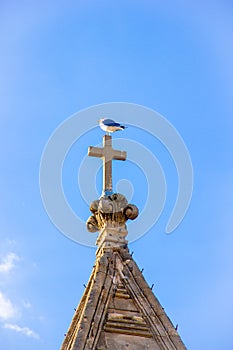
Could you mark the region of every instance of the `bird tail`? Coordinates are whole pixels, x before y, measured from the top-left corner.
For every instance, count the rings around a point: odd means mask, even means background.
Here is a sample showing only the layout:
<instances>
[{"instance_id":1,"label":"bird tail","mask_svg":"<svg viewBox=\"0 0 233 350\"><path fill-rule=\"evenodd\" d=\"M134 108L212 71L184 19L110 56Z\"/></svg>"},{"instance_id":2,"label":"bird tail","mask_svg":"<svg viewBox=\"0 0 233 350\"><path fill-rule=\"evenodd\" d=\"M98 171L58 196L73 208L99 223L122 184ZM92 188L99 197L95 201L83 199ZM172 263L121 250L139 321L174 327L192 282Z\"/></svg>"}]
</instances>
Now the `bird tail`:
<instances>
[{"instance_id":1,"label":"bird tail","mask_svg":"<svg viewBox=\"0 0 233 350\"><path fill-rule=\"evenodd\" d=\"M121 125L121 127L120 125L121 129L123 129L123 130L129 127L125 126Z\"/></svg>"}]
</instances>

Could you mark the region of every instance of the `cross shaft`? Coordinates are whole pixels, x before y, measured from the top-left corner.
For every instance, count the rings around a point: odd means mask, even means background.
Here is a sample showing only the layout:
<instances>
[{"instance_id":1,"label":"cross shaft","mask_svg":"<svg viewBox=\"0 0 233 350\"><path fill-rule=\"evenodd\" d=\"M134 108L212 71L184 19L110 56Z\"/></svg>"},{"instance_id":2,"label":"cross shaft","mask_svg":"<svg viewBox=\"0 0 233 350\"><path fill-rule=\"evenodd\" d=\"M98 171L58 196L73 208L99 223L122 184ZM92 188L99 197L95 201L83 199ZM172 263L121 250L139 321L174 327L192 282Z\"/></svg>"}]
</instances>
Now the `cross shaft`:
<instances>
[{"instance_id":1,"label":"cross shaft","mask_svg":"<svg viewBox=\"0 0 233 350\"><path fill-rule=\"evenodd\" d=\"M113 149L112 146L112 137L109 135L104 135L103 138L103 148L96 147L90 146L88 149L88 156L90 156L102 158L103 162L103 193L106 194L112 193L113 190L112 185L112 161L113 159L126 161L126 152Z\"/></svg>"}]
</instances>

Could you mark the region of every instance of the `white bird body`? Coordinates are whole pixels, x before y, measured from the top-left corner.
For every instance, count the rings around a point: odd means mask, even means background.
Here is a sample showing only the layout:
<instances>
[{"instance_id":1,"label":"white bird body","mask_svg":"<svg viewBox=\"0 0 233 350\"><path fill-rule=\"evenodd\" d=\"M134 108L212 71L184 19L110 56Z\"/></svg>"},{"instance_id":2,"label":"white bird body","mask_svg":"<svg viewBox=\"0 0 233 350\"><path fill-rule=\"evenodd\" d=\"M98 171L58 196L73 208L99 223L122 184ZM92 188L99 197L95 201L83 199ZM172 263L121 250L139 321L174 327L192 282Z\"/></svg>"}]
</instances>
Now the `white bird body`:
<instances>
[{"instance_id":1,"label":"white bird body","mask_svg":"<svg viewBox=\"0 0 233 350\"><path fill-rule=\"evenodd\" d=\"M125 128L126 127L120 124L115 122L114 120L105 118L101 118L99 121L99 125L101 129L105 131L105 132L112 133L119 130L124 130Z\"/></svg>"}]
</instances>

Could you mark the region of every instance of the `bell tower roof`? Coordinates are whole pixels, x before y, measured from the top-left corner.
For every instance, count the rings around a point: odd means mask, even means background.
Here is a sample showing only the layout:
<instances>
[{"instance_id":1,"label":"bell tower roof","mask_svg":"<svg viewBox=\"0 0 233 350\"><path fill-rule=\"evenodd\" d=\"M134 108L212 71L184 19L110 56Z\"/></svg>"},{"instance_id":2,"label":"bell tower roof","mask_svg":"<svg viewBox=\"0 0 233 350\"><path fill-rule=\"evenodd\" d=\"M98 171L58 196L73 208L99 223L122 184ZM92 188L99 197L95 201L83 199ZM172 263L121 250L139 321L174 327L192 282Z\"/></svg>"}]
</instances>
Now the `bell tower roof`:
<instances>
[{"instance_id":1,"label":"bell tower roof","mask_svg":"<svg viewBox=\"0 0 233 350\"><path fill-rule=\"evenodd\" d=\"M103 172L103 192L100 198L91 203L90 208L92 214L87 221L87 229L91 232L99 231L97 242L96 260L88 283L82 298L76 310L60 350L169 350L182 350L186 349L178 333L145 280L136 263L129 252L126 237L128 233L126 223L127 219L134 220L138 215L138 210L136 206L128 203L127 199L121 194L112 192L112 167L108 163L113 159L126 160L126 153L113 150L111 136L104 135L104 149L89 147L89 155L101 157L104 163Z\"/></svg>"},{"instance_id":2,"label":"bell tower roof","mask_svg":"<svg viewBox=\"0 0 233 350\"><path fill-rule=\"evenodd\" d=\"M186 349L173 325L167 316L164 310L148 285L137 265L130 254L127 247L116 249L112 248L108 249L102 249L98 254L95 265L83 296L75 313L70 326L63 343L61 350L86 350L90 349L101 350L117 350L121 349L136 350L142 350L146 349L157 350L184 350Z\"/></svg>"}]
</instances>

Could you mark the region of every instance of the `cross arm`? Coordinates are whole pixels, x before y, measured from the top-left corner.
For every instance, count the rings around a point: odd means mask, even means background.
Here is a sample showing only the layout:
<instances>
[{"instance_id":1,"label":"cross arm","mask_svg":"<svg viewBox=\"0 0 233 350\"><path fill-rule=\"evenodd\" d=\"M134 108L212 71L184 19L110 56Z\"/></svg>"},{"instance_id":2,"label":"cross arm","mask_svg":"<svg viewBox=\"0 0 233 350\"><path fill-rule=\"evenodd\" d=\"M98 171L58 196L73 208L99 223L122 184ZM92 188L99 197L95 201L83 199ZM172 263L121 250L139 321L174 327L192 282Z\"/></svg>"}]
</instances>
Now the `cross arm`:
<instances>
[{"instance_id":1,"label":"cross arm","mask_svg":"<svg viewBox=\"0 0 233 350\"><path fill-rule=\"evenodd\" d=\"M125 161L127 156L127 153L125 151L121 151L113 150L113 154L112 157L113 159Z\"/></svg>"},{"instance_id":2,"label":"cross arm","mask_svg":"<svg viewBox=\"0 0 233 350\"><path fill-rule=\"evenodd\" d=\"M103 148L101 148L90 146L88 149L88 156L99 157L99 158L103 157Z\"/></svg>"}]
</instances>

